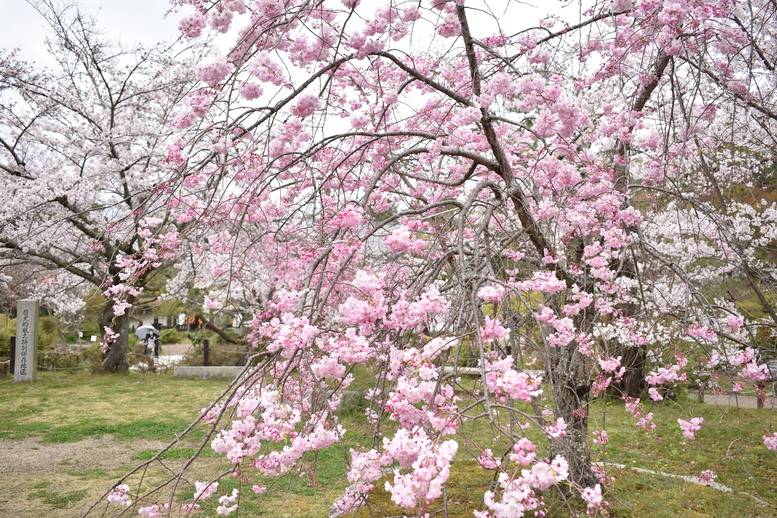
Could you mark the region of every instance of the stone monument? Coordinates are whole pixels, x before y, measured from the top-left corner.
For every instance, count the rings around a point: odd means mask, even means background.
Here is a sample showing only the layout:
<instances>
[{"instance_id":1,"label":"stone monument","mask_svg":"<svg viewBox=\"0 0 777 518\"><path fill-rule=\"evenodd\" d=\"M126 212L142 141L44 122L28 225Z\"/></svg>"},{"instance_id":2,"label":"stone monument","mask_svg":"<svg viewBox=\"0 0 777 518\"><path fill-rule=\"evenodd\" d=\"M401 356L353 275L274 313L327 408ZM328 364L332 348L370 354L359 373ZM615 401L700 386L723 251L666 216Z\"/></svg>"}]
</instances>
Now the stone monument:
<instances>
[{"instance_id":1,"label":"stone monument","mask_svg":"<svg viewBox=\"0 0 777 518\"><path fill-rule=\"evenodd\" d=\"M23 299L18 301L17 306L17 325L16 334L17 338L16 347L14 382L35 381L37 377L37 346L39 303L34 299Z\"/></svg>"}]
</instances>

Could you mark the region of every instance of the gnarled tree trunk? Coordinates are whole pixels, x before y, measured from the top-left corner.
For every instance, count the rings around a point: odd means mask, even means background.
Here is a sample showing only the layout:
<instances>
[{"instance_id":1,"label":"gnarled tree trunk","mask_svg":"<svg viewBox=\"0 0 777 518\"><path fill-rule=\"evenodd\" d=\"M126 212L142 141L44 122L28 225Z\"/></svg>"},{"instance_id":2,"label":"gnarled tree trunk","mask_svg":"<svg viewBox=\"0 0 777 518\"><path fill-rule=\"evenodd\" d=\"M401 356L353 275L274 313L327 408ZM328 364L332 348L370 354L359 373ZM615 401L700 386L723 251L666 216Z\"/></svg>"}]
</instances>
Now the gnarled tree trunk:
<instances>
[{"instance_id":1,"label":"gnarled tree trunk","mask_svg":"<svg viewBox=\"0 0 777 518\"><path fill-rule=\"evenodd\" d=\"M129 365L127 360L130 317L128 313L120 316L115 316L112 309L112 303L108 301L102 311L100 317L100 321L101 331L105 332L106 327L112 328L114 332L119 333L116 341L112 343L101 364L96 370L96 372L103 373L127 373L129 369Z\"/></svg>"},{"instance_id":2,"label":"gnarled tree trunk","mask_svg":"<svg viewBox=\"0 0 777 518\"><path fill-rule=\"evenodd\" d=\"M128 309L121 315L116 315L113 310L114 303L109 296L101 312L100 319L101 332L105 333L105 329L109 327L118 335L106 354L100 367L95 370L100 373L127 373L130 367L127 361L130 317ZM111 278L111 285L115 286L120 285L123 281L121 277L122 269L114 262L109 265L109 274ZM146 270L134 279L134 286L138 288L144 288L150 270ZM128 294L125 301L131 306L138 300L136 295Z\"/></svg>"},{"instance_id":3,"label":"gnarled tree trunk","mask_svg":"<svg viewBox=\"0 0 777 518\"><path fill-rule=\"evenodd\" d=\"M621 381L613 381L611 387L616 395L620 396L624 395L633 398L644 398L648 387L645 378L646 350L646 346L627 346L619 345L614 356L622 356L621 365L626 368Z\"/></svg>"},{"instance_id":4,"label":"gnarled tree trunk","mask_svg":"<svg viewBox=\"0 0 777 518\"><path fill-rule=\"evenodd\" d=\"M561 455L568 461L570 471L569 478L575 485L582 487L594 487L599 481L592 469L590 454L586 440L588 432L587 414L591 388L590 370L585 357L580 352L576 343L563 347L550 348L549 352L550 356L549 373L557 415L563 418L566 424L566 436L551 440L551 457Z\"/></svg>"}]
</instances>

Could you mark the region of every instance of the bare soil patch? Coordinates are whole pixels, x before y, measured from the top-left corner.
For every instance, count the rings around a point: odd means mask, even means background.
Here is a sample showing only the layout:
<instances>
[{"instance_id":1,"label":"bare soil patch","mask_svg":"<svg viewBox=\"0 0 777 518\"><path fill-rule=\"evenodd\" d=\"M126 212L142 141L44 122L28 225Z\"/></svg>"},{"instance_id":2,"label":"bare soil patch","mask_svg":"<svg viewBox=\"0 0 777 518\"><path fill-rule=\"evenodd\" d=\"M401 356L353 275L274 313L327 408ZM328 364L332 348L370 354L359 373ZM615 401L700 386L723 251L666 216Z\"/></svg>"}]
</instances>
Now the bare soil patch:
<instances>
[{"instance_id":1,"label":"bare soil patch","mask_svg":"<svg viewBox=\"0 0 777 518\"><path fill-rule=\"evenodd\" d=\"M131 458L141 451L150 449L157 450L165 446L165 442L154 440L114 441L109 436L66 443L45 443L36 438L17 440L0 440L0 487L4 489L0 495L0 516L34 518L61 518L79 516L105 491L110 487L110 480L117 479L141 461Z\"/></svg>"},{"instance_id":2,"label":"bare soil patch","mask_svg":"<svg viewBox=\"0 0 777 518\"><path fill-rule=\"evenodd\" d=\"M46 443L34 438L18 440L0 440L0 474L44 472L58 471L67 468L68 472L77 469L113 468L119 466L131 466L140 462L131 458L140 451L150 449L162 449L167 443L154 440L141 440L114 442L110 437L100 437L65 443Z\"/></svg>"}]
</instances>

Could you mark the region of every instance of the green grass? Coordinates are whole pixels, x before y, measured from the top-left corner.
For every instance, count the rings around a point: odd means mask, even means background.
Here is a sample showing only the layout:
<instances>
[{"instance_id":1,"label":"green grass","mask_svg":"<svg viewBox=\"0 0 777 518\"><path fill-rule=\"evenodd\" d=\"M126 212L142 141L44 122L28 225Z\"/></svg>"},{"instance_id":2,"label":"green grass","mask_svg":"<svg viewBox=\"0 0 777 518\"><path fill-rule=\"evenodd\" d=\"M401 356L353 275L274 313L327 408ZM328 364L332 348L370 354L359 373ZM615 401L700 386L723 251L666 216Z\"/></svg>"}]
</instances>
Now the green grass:
<instances>
[{"instance_id":1,"label":"green grass","mask_svg":"<svg viewBox=\"0 0 777 518\"><path fill-rule=\"evenodd\" d=\"M70 478L82 481L102 481L103 485L102 489L105 489L104 481L112 481L120 477L127 471L127 467L119 467L113 470L100 468L91 468L75 470L67 470L62 472Z\"/></svg>"},{"instance_id":2,"label":"green grass","mask_svg":"<svg viewBox=\"0 0 777 518\"><path fill-rule=\"evenodd\" d=\"M23 516L27 518L53 518L78 516L135 464L153 457L156 452L149 449L149 440L162 444L173 441L228 384L227 380L195 380L133 373L125 376L103 376L84 373L58 373L40 372L36 383L14 383L11 377L0 381L0 399L3 403L0 415L0 440L11 444L22 439L32 455L44 455L48 448L77 451L78 441L88 438L129 445L115 450L130 452L122 463L107 467L96 467L76 454L50 462L47 468L18 473L0 473L0 484L6 496L0 500L0 516ZM188 458L194 451L192 442L202 438L202 431L196 431L179 447L163 454L164 462L180 465L179 459ZM157 466L147 472L149 482L158 483L167 472ZM132 445L138 443L137 452L131 461ZM13 453L7 462L12 462L18 453ZM12 445L8 452L15 452Z\"/></svg>"},{"instance_id":3,"label":"green grass","mask_svg":"<svg viewBox=\"0 0 777 518\"><path fill-rule=\"evenodd\" d=\"M86 490L79 490L61 494L44 490L32 492L30 496L42 500L42 502L56 509L65 509L82 500L86 496L87 492Z\"/></svg>"},{"instance_id":4,"label":"green grass","mask_svg":"<svg viewBox=\"0 0 777 518\"><path fill-rule=\"evenodd\" d=\"M83 373L75 374L39 373L39 381L32 383L13 383L9 378L0 382L0 400L4 401L3 410L0 414L0 439L21 439L35 436L46 442L73 442L89 437L111 436L115 440L124 441L145 438L169 440L182 431L196 418L198 411L207 405L228 384L223 380L185 380L171 377L136 374L124 376L100 376Z\"/></svg>"},{"instance_id":5,"label":"green grass","mask_svg":"<svg viewBox=\"0 0 777 518\"><path fill-rule=\"evenodd\" d=\"M163 420L153 419L141 419L123 423L113 423L106 419L91 419L79 424L61 426L49 431L45 435L45 442L75 442L90 437L100 437L110 435L115 440L123 441L153 437L164 437L171 438L177 433L181 432L189 423L192 419L167 419Z\"/></svg>"},{"instance_id":6,"label":"green grass","mask_svg":"<svg viewBox=\"0 0 777 518\"><path fill-rule=\"evenodd\" d=\"M598 429L606 422L610 440L606 447L590 444L594 461L627 465L625 469L609 467L608 476L616 477L607 496L613 517L777 517L777 507L762 507L750 495L777 504L777 456L763 446L761 436L771 427L776 414L770 410L729 409L701 404L681 392L679 401L646 406L645 412L654 412L657 429L648 433L635 427L635 420L620 401L595 401L589 408L590 429ZM161 440L166 442L176 437L228 382L184 379L151 375L107 376L43 373L36 384L15 384L9 380L0 381L0 397L5 402L0 417L0 440L38 438L45 444L68 443L87 438L108 437L115 441ZM241 516L298 517L327 516L330 505L348 485L344 450L370 447L358 404L346 416L342 423L347 430L345 447L335 446L305 457L301 472L277 478L263 477L246 469L242 482L228 475L222 479L219 494L229 493L236 486L241 492ZM0 476L0 486L6 485L10 499L20 499L19 509L35 508L35 517L73 516L73 509L84 509L131 467L96 468L66 460L52 465L51 472L25 474L15 487ZM479 453L475 445L490 445L495 453L501 454L509 445L504 436L494 440L495 429L485 420L464 422L456 439L460 444L448 484L448 517L472 516L472 510L482 508L483 491L488 490L495 472L482 469L471 459ZM130 482L131 487L147 489L164 480L169 468L179 466L194 454L196 445L185 441L178 447L165 452L155 464ZM192 481L232 470L223 457L206 448L187 483L179 488L176 502L192 498ZM729 494L676 479L636 472L631 466L691 477L711 468L719 475L717 481L733 489ZM395 507L382 487L392 476L378 482L368 504L357 516L396 516L409 513ZM584 506L567 503L551 489L545 492L549 516L567 516L584 513ZM706 420L695 441L687 441L680 432L676 419L700 415ZM151 460L158 452L145 444L131 458L136 462ZM217 497L203 503L202 516L216 516ZM547 455L547 447L533 431L529 436L539 443L538 455ZM504 410L495 420L504 430L511 424ZM268 486L268 492L259 498L250 489L255 484ZM395 422L382 423L383 434L390 436L396 428ZM434 515L443 509L437 502L426 510ZM527 403L516 407L529 415L533 412ZM0 515L15 515L7 509L0 502Z\"/></svg>"},{"instance_id":7,"label":"green grass","mask_svg":"<svg viewBox=\"0 0 777 518\"><path fill-rule=\"evenodd\" d=\"M192 457L197 451L195 448L183 447L182 448L172 449L166 451L161 454L159 458L167 460L174 459L187 459ZM151 459L159 453L158 450L152 449L146 449L138 452L131 458L134 460L146 461ZM207 448L201 451L200 455L204 457L215 457L219 455L210 448Z\"/></svg>"},{"instance_id":8,"label":"green grass","mask_svg":"<svg viewBox=\"0 0 777 518\"><path fill-rule=\"evenodd\" d=\"M680 402L646 406L646 411L654 411L657 430L646 432L634 426L635 420L620 402L597 401L590 407L591 429L597 428L603 419L607 419L610 441L606 448L593 444L589 445L596 461L627 465L624 469L608 466L607 472L614 480L606 497L611 503L610 516L627 518L660 517L740 517L763 518L777 515L777 507L761 505L752 495L773 504L777 503L777 457L763 446L761 438L765 425L774 417L770 410L734 410L700 404L681 397ZM241 509L249 516L287 517L326 516L331 503L350 484L342 478L347 469L340 446L319 452L315 464L309 459L303 466L304 476L291 475L280 478L262 498L255 498L251 491L252 483L269 485L273 479L260 478L241 484L231 478L224 479L219 494L227 494L236 486L242 493ZM467 436L452 436L461 444L447 485L449 517L472 517L472 509L483 509L482 494L490 488L494 472L482 469L466 450L473 443L491 444L496 453L507 447L505 439L492 440L494 429L484 420L464 423L461 432ZM368 505L354 516L401 516L409 513L393 504L382 485L393 478L389 476L375 483L377 489L371 494ZM714 469L718 475L718 482L733 489L734 493L725 493L712 488L695 485L681 479L642 473L629 468L641 468L678 475L694 477L706 469ZM552 488L544 493L548 507L547 516L584 516L586 506L565 499ZM689 415L705 417L705 425L695 441L688 441L682 435L676 421ZM346 435L346 448L368 445L366 440L356 433ZM442 517L443 505L437 501L424 511ZM532 433L540 455L548 455L545 443ZM215 513L216 503L212 501L202 504L207 516ZM504 429L510 424L505 413L496 418ZM389 436L393 428L389 422L383 431ZM521 411L530 412L529 405L519 404ZM355 427L360 425L353 415L349 424ZM315 465L315 477L307 475Z\"/></svg>"},{"instance_id":9,"label":"green grass","mask_svg":"<svg viewBox=\"0 0 777 518\"><path fill-rule=\"evenodd\" d=\"M722 493L714 489L695 485L674 479L620 470L612 470L616 480L612 487L610 499L612 516L627 518L660 517L741 517L749 516L760 517L774 516L775 508L761 507L751 498L742 494Z\"/></svg>"},{"instance_id":10,"label":"green grass","mask_svg":"<svg viewBox=\"0 0 777 518\"><path fill-rule=\"evenodd\" d=\"M678 401L657 405L646 405L645 411L655 413L656 430L646 432L634 426L635 419L625 410L622 404L598 402L592 406L590 413L590 429L599 428L606 420L610 441L605 448L591 443L594 460L611 462L641 468L694 477L705 470L714 470L718 476L717 482L727 486L738 492L747 492L770 502L777 503L777 455L764 446L762 436L775 416L771 409L751 410L711 406L681 396ZM706 420L695 440L688 440L682 437L677 418L702 417Z\"/></svg>"}]
</instances>

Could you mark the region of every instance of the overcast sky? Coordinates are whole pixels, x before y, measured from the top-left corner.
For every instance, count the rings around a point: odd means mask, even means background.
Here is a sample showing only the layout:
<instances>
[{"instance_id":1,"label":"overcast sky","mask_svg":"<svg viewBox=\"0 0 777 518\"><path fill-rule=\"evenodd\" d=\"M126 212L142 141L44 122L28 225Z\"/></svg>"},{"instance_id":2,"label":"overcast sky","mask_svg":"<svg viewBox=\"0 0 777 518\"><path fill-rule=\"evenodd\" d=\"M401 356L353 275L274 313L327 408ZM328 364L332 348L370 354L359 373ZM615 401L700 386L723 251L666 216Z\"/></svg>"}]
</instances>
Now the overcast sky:
<instances>
[{"instance_id":1,"label":"overcast sky","mask_svg":"<svg viewBox=\"0 0 777 518\"><path fill-rule=\"evenodd\" d=\"M178 36L177 26L180 14L172 13L165 19L165 14L170 5L168 0L80 0L82 13L96 15L99 27L107 34L118 39L127 46L137 42L147 44L172 40ZM0 31L0 49L19 48L23 59L46 65L45 23L39 13L24 0L0 0L0 10L3 20L3 27Z\"/></svg>"},{"instance_id":2,"label":"overcast sky","mask_svg":"<svg viewBox=\"0 0 777 518\"><path fill-rule=\"evenodd\" d=\"M178 37L179 33L177 26L180 18L192 11L188 7L181 13L166 14L170 7L169 0L53 0L59 4L71 1L78 1L83 13L97 16L98 27L108 35L120 41L127 47L131 47L134 42L149 45L163 41L171 41ZM45 43L46 27L41 15L25 0L0 0L0 10L3 20L3 27L0 31L0 49L8 49L19 48L21 58L27 61L34 61L39 66L45 66L52 63L47 53ZM530 19L538 19L540 12L549 10L558 14L567 10L548 0L535 0L531 2L510 2L513 8L518 7L519 11ZM488 5L496 11L497 20L504 7L505 0L489 0ZM387 0L362 0L362 5L383 4ZM514 27L504 27L508 33Z\"/></svg>"}]
</instances>

